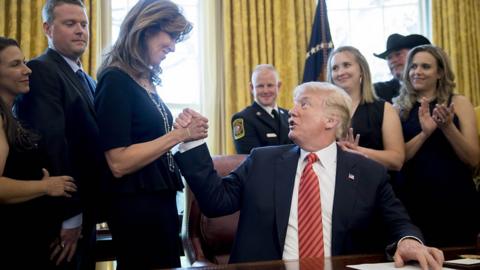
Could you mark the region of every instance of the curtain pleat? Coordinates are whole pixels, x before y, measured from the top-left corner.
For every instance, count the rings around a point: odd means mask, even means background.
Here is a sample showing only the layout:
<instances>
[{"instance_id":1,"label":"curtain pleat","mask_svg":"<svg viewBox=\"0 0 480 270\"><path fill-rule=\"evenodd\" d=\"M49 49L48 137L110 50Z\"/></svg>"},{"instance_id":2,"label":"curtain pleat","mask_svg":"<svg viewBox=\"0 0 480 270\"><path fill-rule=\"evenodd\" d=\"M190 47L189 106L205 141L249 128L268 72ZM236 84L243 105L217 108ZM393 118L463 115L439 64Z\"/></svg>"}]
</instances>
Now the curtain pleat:
<instances>
[{"instance_id":1,"label":"curtain pleat","mask_svg":"<svg viewBox=\"0 0 480 270\"><path fill-rule=\"evenodd\" d=\"M446 51L450 58L453 70L456 76L457 92L466 96L470 99L474 106L480 105L480 67L480 55L479 51L480 45L480 1L476 0L464 0L460 1L454 0L436 0L432 1L433 35L433 41L437 46L441 47Z\"/></svg>"}]
</instances>

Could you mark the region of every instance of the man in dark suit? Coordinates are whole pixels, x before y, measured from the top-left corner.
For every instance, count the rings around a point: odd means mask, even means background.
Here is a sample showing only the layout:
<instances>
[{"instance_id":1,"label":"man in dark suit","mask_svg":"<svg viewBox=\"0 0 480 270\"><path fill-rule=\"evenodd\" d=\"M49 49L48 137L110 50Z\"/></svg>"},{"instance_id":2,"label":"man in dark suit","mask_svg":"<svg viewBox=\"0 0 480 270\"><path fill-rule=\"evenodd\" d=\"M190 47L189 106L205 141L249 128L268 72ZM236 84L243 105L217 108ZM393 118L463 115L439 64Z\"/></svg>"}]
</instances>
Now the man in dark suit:
<instances>
[{"instance_id":1,"label":"man in dark suit","mask_svg":"<svg viewBox=\"0 0 480 270\"><path fill-rule=\"evenodd\" d=\"M402 266L405 261L418 260L424 269L440 269L443 261L443 255L440 250L424 246L421 242L422 236L418 228L411 224L409 217L401 203L395 196L389 183L386 169L374 161L357 154L344 151L336 145L336 138L344 136L348 129L350 120L351 100L343 90L329 83L308 82L297 87L294 94L295 105L290 111L290 129L289 136L296 145L273 146L254 149L244 163L223 179L216 174L206 146L196 141L181 144L175 158L190 187L195 195L204 214L211 217L221 216L241 210L237 234L229 262L241 262L331 256L375 251L375 233L370 230L377 221L381 222L389 233L388 251L393 254L396 266ZM189 128L188 134L200 133L195 129L204 118L186 110L177 120L176 128ZM321 229L319 240L305 247L300 240L305 237L306 219L320 219L317 228ZM302 185L311 178L311 184L316 185L317 195L306 195L312 201L318 201L305 210L305 194L301 195ZM308 247L320 249L318 255L310 255L304 251ZM307 238L318 237L318 232L308 231ZM310 162L312 154L321 160Z\"/></svg>"},{"instance_id":2,"label":"man in dark suit","mask_svg":"<svg viewBox=\"0 0 480 270\"><path fill-rule=\"evenodd\" d=\"M57 264L65 265L70 268L94 269L93 245L95 244L95 230L96 218L94 200L99 182L100 168L104 161L98 141L99 135L93 107L93 96L95 89L95 81L83 72L80 58L87 47L89 39L88 20L85 7L81 0L48 0L42 10L44 31L48 39L49 48L40 56L27 63L32 72L30 79L30 92L19 100L16 107L17 116L30 127L40 133L52 167L48 169L52 175L71 175L79 187L79 197L69 202L64 211L65 220L59 234L59 238L52 250L52 255Z\"/></svg>"},{"instance_id":3,"label":"man in dark suit","mask_svg":"<svg viewBox=\"0 0 480 270\"><path fill-rule=\"evenodd\" d=\"M375 91L377 96L391 103L393 98L399 95L399 91L401 87L402 74L404 69L406 58L409 50L419 45L430 44L430 41L425 37L421 35L415 34L405 36L395 33L388 37L385 52L378 54L373 54L377 57L386 60L393 77L391 80L383 82L378 82L374 84Z\"/></svg>"},{"instance_id":4,"label":"man in dark suit","mask_svg":"<svg viewBox=\"0 0 480 270\"><path fill-rule=\"evenodd\" d=\"M288 111L277 106L276 99L281 86L281 82L277 72L273 66L269 64L261 64L256 67L252 73L250 85L250 90L254 98L254 103L243 110L233 115L231 120L233 137L236 150L238 154L249 154L253 147L257 147L273 145L287 144L291 143L288 137Z\"/></svg>"}]
</instances>

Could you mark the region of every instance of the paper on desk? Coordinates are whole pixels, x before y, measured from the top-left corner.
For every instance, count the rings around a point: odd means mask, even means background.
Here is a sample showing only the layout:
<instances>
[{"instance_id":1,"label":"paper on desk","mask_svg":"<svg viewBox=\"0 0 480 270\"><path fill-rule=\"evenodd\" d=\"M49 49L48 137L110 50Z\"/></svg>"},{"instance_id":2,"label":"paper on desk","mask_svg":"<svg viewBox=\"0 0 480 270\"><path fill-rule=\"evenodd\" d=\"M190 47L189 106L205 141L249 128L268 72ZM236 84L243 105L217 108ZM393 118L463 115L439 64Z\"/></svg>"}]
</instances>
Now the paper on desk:
<instances>
[{"instance_id":1,"label":"paper on desk","mask_svg":"<svg viewBox=\"0 0 480 270\"><path fill-rule=\"evenodd\" d=\"M400 268L395 268L394 264L393 262L389 262L387 263L378 263L364 264L352 265L348 265L346 266L353 269L364 270L416 270L421 269L419 265L405 265L404 267ZM455 269L443 267L442 269L445 270L453 270Z\"/></svg>"},{"instance_id":2,"label":"paper on desk","mask_svg":"<svg viewBox=\"0 0 480 270\"><path fill-rule=\"evenodd\" d=\"M466 258L468 259L459 259L446 261L444 262L448 263L463 265L469 265L480 264L480 259L470 259Z\"/></svg>"}]
</instances>

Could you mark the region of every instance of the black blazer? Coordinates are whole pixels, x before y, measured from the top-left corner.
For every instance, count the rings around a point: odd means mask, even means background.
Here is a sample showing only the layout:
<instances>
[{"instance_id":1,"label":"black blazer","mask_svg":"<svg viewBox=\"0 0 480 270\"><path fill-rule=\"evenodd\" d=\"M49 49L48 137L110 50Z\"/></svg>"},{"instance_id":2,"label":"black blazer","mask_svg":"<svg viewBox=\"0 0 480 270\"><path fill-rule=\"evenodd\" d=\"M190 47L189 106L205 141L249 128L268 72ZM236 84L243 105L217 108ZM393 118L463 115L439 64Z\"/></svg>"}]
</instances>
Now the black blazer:
<instances>
[{"instance_id":1,"label":"black blazer","mask_svg":"<svg viewBox=\"0 0 480 270\"><path fill-rule=\"evenodd\" d=\"M97 197L97 193L101 168L105 163L99 144L99 132L96 122L94 108L82 86L80 81L66 61L55 50L47 49L43 54L27 63L32 72L30 79L30 92L20 97L17 101L15 109L18 117L29 127L39 132L46 147L48 156L52 167L48 168L51 175L70 175L74 178L79 188L77 193L80 197L81 204L74 201L67 206L65 217L69 218L83 211L88 207L89 211L95 208L94 198ZM95 83L91 77L87 76L90 84L94 89Z\"/></svg>"},{"instance_id":2,"label":"black blazer","mask_svg":"<svg viewBox=\"0 0 480 270\"><path fill-rule=\"evenodd\" d=\"M398 96L401 86L400 81L394 78L389 81L381 82L374 83L374 87L376 95L380 98L390 103L392 103L393 98Z\"/></svg>"},{"instance_id":3,"label":"black blazer","mask_svg":"<svg viewBox=\"0 0 480 270\"><path fill-rule=\"evenodd\" d=\"M247 107L243 110L233 115L231 120L233 139L237 154L249 154L253 147L258 147L293 143L288 137L289 130L288 123L288 110L278 107L280 120L278 125L276 120L259 105L254 101L252 105ZM242 133L243 132L245 136L235 136ZM243 122L243 127L239 125Z\"/></svg>"},{"instance_id":4,"label":"black blazer","mask_svg":"<svg viewBox=\"0 0 480 270\"><path fill-rule=\"evenodd\" d=\"M230 263L281 259L284 247L295 177L300 150L298 146L292 145L265 147L254 149L245 162L229 175L222 179L215 172L207 147L203 145L182 153L176 153L175 158L184 176L196 197L203 213L211 217L221 216L241 210L236 238L231 252ZM378 163L358 155L343 151L338 147L335 191L332 218L332 256L357 253L369 252L376 232L371 232L372 225L380 220L389 233L389 241L383 245L395 243L404 236L414 236L422 239L420 231L412 224L404 207L395 196L389 183L386 169Z\"/></svg>"}]
</instances>

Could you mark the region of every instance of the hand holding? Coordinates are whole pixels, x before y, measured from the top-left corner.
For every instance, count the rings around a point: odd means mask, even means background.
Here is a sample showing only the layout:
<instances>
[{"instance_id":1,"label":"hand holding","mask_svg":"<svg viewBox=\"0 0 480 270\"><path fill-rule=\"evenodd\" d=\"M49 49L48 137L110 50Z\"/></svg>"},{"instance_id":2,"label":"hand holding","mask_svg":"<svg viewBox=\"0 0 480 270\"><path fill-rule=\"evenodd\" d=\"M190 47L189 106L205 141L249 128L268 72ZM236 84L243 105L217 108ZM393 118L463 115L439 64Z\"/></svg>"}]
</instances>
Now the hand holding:
<instances>
[{"instance_id":1,"label":"hand holding","mask_svg":"<svg viewBox=\"0 0 480 270\"><path fill-rule=\"evenodd\" d=\"M48 171L44 168L42 168L43 175L42 182L45 183L45 188L47 195L52 196L60 196L71 197L71 193L77 191L77 187L74 182L72 177L68 176L53 176L55 177L50 176Z\"/></svg>"},{"instance_id":2,"label":"hand holding","mask_svg":"<svg viewBox=\"0 0 480 270\"><path fill-rule=\"evenodd\" d=\"M187 108L183 110L182 114L184 114L184 118L189 118L189 124L185 126L182 126L182 128L185 132L184 131L185 138L181 141L187 142L205 138L208 136L208 119L192 109Z\"/></svg>"},{"instance_id":3,"label":"hand holding","mask_svg":"<svg viewBox=\"0 0 480 270\"><path fill-rule=\"evenodd\" d=\"M421 105L418 112L419 121L422 129L422 132L428 137L432 134L437 127L437 124L432 117L430 113L429 105L429 101L425 98L423 97L421 100Z\"/></svg>"},{"instance_id":4,"label":"hand holding","mask_svg":"<svg viewBox=\"0 0 480 270\"><path fill-rule=\"evenodd\" d=\"M191 122L192 118L192 115L186 111L188 109L184 109L177 117L175 120L174 127L176 129L184 128L188 126Z\"/></svg>"},{"instance_id":5,"label":"hand holding","mask_svg":"<svg viewBox=\"0 0 480 270\"><path fill-rule=\"evenodd\" d=\"M80 226L75 228L67 229L62 228L60 232L60 237L53 242L50 247L54 249L50 256L50 260L55 260L56 265L60 265L65 259L70 262L76 252L78 241L81 237L82 226Z\"/></svg>"},{"instance_id":6,"label":"hand holding","mask_svg":"<svg viewBox=\"0 0 480 270\"><path fill-rule=\"evenodd\" d=\"M430 270L428 269L438 270L442 269L442 267L444 260L443 252L439 249L425 246L416 240L407 238L402 240L398 244L397 249L394 256L394 261L395 267L404 267L405 262L412 261L418 261L422 270Z\"/></svg>"}]
</instances>

